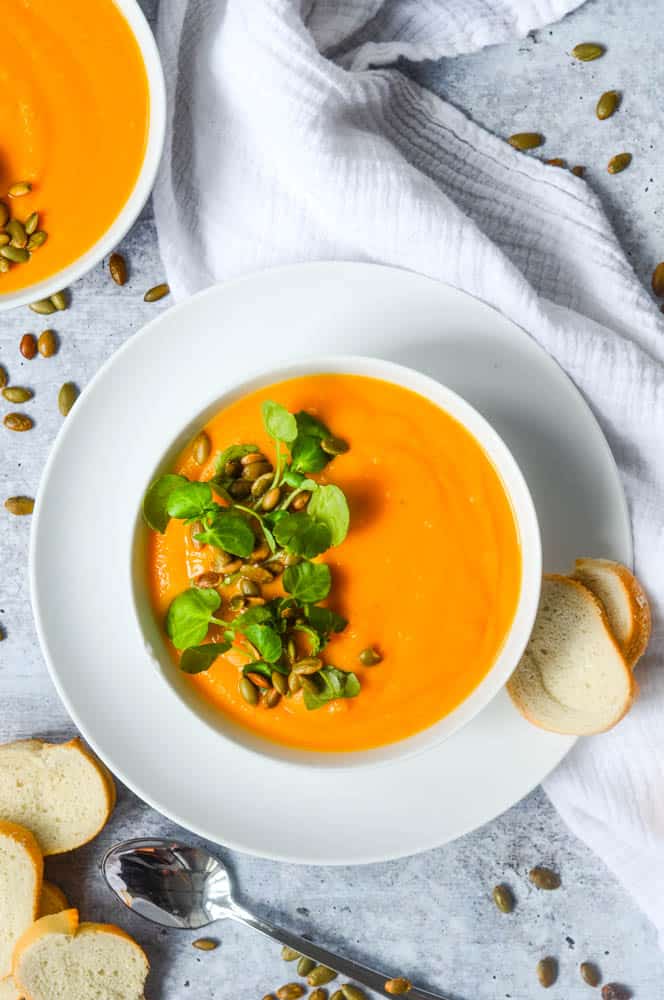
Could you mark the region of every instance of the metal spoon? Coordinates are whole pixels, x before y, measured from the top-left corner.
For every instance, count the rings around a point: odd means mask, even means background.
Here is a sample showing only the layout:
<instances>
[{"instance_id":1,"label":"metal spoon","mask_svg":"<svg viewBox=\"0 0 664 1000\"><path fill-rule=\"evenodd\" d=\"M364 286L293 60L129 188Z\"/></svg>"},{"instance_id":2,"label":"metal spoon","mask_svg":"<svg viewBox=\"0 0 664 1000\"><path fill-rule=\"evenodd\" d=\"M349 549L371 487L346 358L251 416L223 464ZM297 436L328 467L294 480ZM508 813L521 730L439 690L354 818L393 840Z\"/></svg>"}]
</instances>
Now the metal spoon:
<instances>
[{"instance_id":1,"label":"metal spoon","mask_svg":"<svg viewBox=\"0 0 664 1000\"><path fill-rule=\"evenodd\" d=\"M254 915L234 901L228 872L220 860L203 849L164 839L132 839L115 846L105 856L102 862L103 874L109 886L122 902L134 912L157 924L173 928L199 929L219 920L229 918L246 925L310 958L318 964L326 966L384 996L390 996L384 985L391 977L334 954L296 935ZM441 996L413 987L407 993L407 1000L447 1000Z\"/></svg>"}]
</instances>

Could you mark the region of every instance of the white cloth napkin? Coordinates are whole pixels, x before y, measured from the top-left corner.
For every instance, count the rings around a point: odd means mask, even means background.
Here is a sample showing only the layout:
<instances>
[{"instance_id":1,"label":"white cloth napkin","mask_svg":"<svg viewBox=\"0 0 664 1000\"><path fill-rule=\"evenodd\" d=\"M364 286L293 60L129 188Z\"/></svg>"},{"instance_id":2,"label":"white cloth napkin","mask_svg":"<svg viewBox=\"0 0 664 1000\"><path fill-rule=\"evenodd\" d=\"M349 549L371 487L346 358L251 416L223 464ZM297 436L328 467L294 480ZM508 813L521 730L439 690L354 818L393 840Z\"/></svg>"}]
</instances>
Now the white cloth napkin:
<instances>
[{"instance_id":1,"label":"white cloth napkin","mask_svg":"<svg viewBox=\"0 0 664 1000\"><path fill-rule=\"evenodd\" d=\"M169 88L170 117L166 153L154 196L160 245L172 290L178 299L221 279L278 264L315 259L369 260L405 267L452 284L488 302L519 322L561 363L590 401L619 463L632 514L638 573L651 597L656 627L661 625L664 594L664 326L652 301L637 281L591 189L566 171L548 169L475 125L459 111L386 66L402 55L415 59L453 55L516 36L558 19L580 3L575 0L161 0L158 34ZM664 933L664 646L658 635L637 671L643 695L626 720L612 733L581 741L545 786L567 824L604 859Z\"/></svg>"}]
</instances>

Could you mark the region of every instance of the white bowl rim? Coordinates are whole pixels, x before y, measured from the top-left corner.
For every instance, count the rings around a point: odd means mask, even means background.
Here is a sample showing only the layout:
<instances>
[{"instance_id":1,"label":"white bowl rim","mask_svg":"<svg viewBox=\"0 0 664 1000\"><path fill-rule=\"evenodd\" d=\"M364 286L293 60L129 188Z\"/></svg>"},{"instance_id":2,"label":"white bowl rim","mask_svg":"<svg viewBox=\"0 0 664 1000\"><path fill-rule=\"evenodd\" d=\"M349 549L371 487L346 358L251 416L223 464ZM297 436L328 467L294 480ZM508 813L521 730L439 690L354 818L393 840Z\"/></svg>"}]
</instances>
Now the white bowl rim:
<instances>
[{"instance_id":1,"label":"white bowl rim","mask_svg":"<svg viewBox=\"0 0 664 1000\"><path fill-rule=\"evenodd\" d=\"M518 533L522 559L520 588L515 614L495 662L481 681L454 710L430 726L406 738L363 751L309 751L268 740L245 727L233 724L217 709L210 710L198 692L185 699L186 708L203 724L212 728L222 740L229 740L249 752L298 767L346 770L381 765L419 755L442 743L478 715L502 689L514 670L530 638L540 599L542 564L541 538L535 506L525 479L509 448L487 420L461 396L432 377L396 362L358 355L326 355L321 357L314 356L251 372L239 383L201 404L187 426L187 433L176 447L172 441L163 442L161 463L146 480L146 487L159 472L170 471L172 458L180 452L185 440L230 401L263 387L301 376L323 374L363 375L410 389L437 405L460 423L478 442L496 470L511 504ZM145 579L138 580L130 566L130 582L136 626L145 639L144 614L139 609L140 597L145 601ZM163 640L162 628L150 610L163 644L159 656L146 638L146 646L151 656L161 664L167 661L165 680L172 685L178 673ZM138 538L145 538L148 533L138 512L132 547L135 554Z\"/></svg>"},{"instance_id":2,"label":"white bowl rim","mask_svg":"<svg viewBox=\"0 0 664 1000\"><path fill-rule=\"evenodd\" d=\"M166 89L162 64L154 36L137 0L113 0L121 15L125 18L139 48L145 68L149 97L148 132L142 164L130 194L114 222L89 249L69 265L52 275L26 287L0 294L0 312L38 301L68 287L89 271L119 244L137 219L149 196L155 181L164 145L166 126Z\"/></svg>"}]
</instances>

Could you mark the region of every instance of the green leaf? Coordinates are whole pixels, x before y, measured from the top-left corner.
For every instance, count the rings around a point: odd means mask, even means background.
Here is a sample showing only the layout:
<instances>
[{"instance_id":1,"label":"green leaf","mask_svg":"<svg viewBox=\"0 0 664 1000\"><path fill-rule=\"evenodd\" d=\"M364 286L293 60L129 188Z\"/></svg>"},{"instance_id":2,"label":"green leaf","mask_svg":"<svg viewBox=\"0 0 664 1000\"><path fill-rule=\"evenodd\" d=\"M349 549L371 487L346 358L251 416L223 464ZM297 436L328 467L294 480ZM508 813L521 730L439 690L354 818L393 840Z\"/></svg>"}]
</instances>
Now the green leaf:
<instances>
[{"instance_id":1,"label":"green leaf","mask_svg":"<svg viewBox=\"0 0 664 1000\"><path fill-rule=\"evenodd\" d=\"M215 462L215 478L219 478L223 481L229 478L224 476L224 469L226 464L230 461L241 459L244 455L254 453L260 450L256 444L235 444L229 446L217 455Z\"/></svg>"},{"instance_id":2,"label":"green leaf","mask_svg":"<svg viewBox=\"0 0 664 1000\"><path fill-rule=\"evenodd\" d=\"M182 671L189 674L196 674L208 670L217 658L229 649L231 645L230 642L217 642L186 648L181 657L179 666Z\"/></svg>"},{"instance_id":3,"label":"green leaf","mask_svg":"<svg viewBox=\"0 0 664 1000\"><path fill-rule=\"evenodd\" d=\"M331 701L341 698L347 698L356 697L360 691L360 683L355 673L343 671L333 666L325 666L316 675L320 680L323 686L321 691L317 694L305 689L304 696L305 707L309 710L316 710Z\"/></svg>"},{"instance_id":4,"label":"green leaf","mask_svg":"<svg viewBox=\"0 0 664 1000\"><path fill-rule=\"evenodd\" d=\"M246 519L238 513L218 508L211 519L207 528L195 536L197 540L205 544L210 544L232 554L242 557L250 556L255 544L254 535Z\"/></svg>"},{"instance_id":5,"label":"green leaf","mask_svg":"<svg viewBox=\"0 0 664 1000\"><path fill-rule=\"evenodd\" d=\"M143 517L150 528L163 534L168 524L170 517L167 511L167 505L173 490L188 482L185 477L173 474L166 474L156 479L147 490L143 502Z\"/></svg>"},{"instance_id":6,"label":"green leaf","mask_svg":"<svg viewBox=\"0 0 664 1000\"><path fill-rule=\"evenodd\" d=\"M291 449L291 466L293 470L302 473L312 473L319 472L331 461L331 456L325 453L321 447L319 438L299 434Z\"/></svg>"},{"instance_id":7,"label":"green leaf","mask_svg":"<svg viewBox=\"0 0 664 1000\"><path fill-rule=\"evenodd\" d=\"M166 632L177 649L183 650L201 644L206 637L211 621L222 625L226 623L214 619L213 615L222 601L216 590L192 587L175 598L169 608L166 620Z\"/></svg>"},{"instance_id":8,"label":"green leaf","mask_svg":"<svg viewBox=\"0 0 664 1000\"><path fill-rule=\"evenodd\" d=\"M303 624L297 624L293 626L293 630L300 632L307 636L309 643L309 654L315 656L319 653L325 643L325 639L320 635L318 631L313 628Z\"/></svg>"},{"instance_id":9,"label":"green leaf","mask_svg":"<svg viewBox=\"0 0 664 1000\"><path fill-rule=\"evenodd\" d=\"M233 629L243 632L246 627L253 624L266 624L274 622L274 609L271 607L272 601L266 605L253 607L248 608L234 619L231 624Z\"/></svg>"},{"instance_id":10,"label":"green leaf","mask_svg":"<svg viewBox=\"0 0 664 1000\"><path fill-rule=\"evenodd\" d=\"M324 423L306 411L303 410L296 412L295 417L298 433L299 435L313 437L321 440L332 436L330 430Z\"/></svg>"},{"instance_id":11,"label":"green leaf","mask_svg":"<svg viewBox=\"0 0 664 1000\"><path fill-rule=\"evenodd\" d=\"M325 564L317 564L309 562L302 562L296 565L288 567L285 571L283 577L283 588L302 604L312 604L324 599L328 596L331 586L331 573L329 567Z\"/></svg>"},{"instance_id":12,"label":"green leaf","mask_svg":"<svg viewBox=\"0 0 664 1000\"><path fill-rule=\"evenodd\" d=\"M288 552L308 558L312 558L324 552L331 545L331 534L327 525L320 521L316 521L306 512L298 513L285 513L275 526L275 536L280 545L286 548Z\"/></svg>"},{"instance_id":13,"label":"green leaf","mask_svg":"<svg viewBox=\"0 0 664 1000\"><path fill-rule=\"evenodd\" d=\"M297 436L298 430L295 417L282 405L270 400L265 400L262 405L262 412L263 422L268 433L274 438L288 444L294 441Z\"/></svg>"},{"instance_id":14,"label":"green leaf","mask_svg":"<svg viewBox=\"0 0 664 1000\"><path fill-rule=\"evenodd\" d=\"M243 628L243 633L246 638L258 651L263 659L270 663L276 662L282 656L282 644L281 639L277 632L269 626L264 624L250 624Z\"/></svg>"},{"instance_id":15,"label":"green leaf","mask_svg":"<svg viewBox=\"0 0 664 1000\"><path fill-rule=\"evenodd\" d=\"M167 511L170 517L181 519L202 518L212 502L212 489L208 483L194 482L186 482L177 487L170 493L167 503Z\"/></svg>"},{"instance_id":16,"label":"green leaf","mask_svg":"<svg viewBox=\"0 0 664 1000\"><path fill-rule=\"evenodd\" d=\"M332 545L339 545L347 535L350 517L348 505L343 491L337 485L324 485L314 492L307 508L307 513L318 521L325 524L329 529Z\"/></svg>"},{"instance_id":17,"label":"green leaf","mask_svg":"<svg viewBox=\"0 0 664 1000\"><path fill-rule=\"evenodd\" d=\"M270 666L262 661L254 661L247 664L241 669L244 676L245 676L249 673L257 673L265 677L266 679L270 680L274 668Z\"/></svg>"},{"instance_id":18,"label":"green leaf","mask_svg":"<svg viewBox=\"0 0 664 1000\"><path fill-rule=\"evenodd\" d=\"M305 609L305 614L308 622L316 631L324 634L337 633L343 631L347 625L347 620L329 608L312 605Z\"/></svg>"}]
</instances>

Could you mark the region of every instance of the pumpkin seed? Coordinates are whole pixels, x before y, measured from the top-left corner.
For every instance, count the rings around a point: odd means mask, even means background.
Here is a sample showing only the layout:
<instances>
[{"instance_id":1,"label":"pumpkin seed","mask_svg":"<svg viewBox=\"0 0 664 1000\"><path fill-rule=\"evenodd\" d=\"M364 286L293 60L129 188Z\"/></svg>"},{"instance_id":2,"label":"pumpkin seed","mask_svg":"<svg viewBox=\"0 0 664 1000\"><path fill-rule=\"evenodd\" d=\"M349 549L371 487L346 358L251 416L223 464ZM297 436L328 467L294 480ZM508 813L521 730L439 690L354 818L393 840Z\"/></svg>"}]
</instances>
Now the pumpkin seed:
<instances>
[{"instance_id":1,"label":"pumpkin seed","mask_svg":"<svg viewBox=\"0 0 664 1000\"><path fill-rule=\"evenodd\" d=\"M0 228L4 228L10 216L9 210L7 206L4 202L0 201Z\"/></svg>"},{"instance_id":2,"label":"pumpkin seed","mask_svg":"<svg viewBox=\"0 0 664 1000\"><path fill-rule=\"evenodd\" d=\"M343 984L341 990L344 1000L368 1000L366 993L358 987L352 984Z\"/></svg>"},{"instance_id":3,"label":"pumpkin seed","mask_svg":"<svg viewBox=\"0 0 664 1000\"><path fill-rule=\"evenodd\" d=\"M344 1000L343 994L341 989L339 989L334 991L330 999L331 1000Z\"/></svg>"},{"instance_id":4,"label":"pumpkin seed","mask_svg":"<svg viewBox=\"0 0 664 1000\"><path fill-rule=\"evenodd\" d=\"M610 983L603 986L601 992L602 1000L630 1000L632 993L627 987L617 983Z\"/></svg>"},{"instance_id":5,"label":"pumpkin seed","mask_svg":"<svg viewBox=\"0 0 664 1000\"><path fill-rule=\"evenodd\" d=\"M251 493L253 497L259 498L263 496L267 491L269 489L273 479L273 472L268 472L259 477L253 483L251 487Z\"/></svg>"},{"instance_id":6,"label":"pumpkin seed","mask_svg":"<svg viewBox=\"0 0 664 1000\"><path fill-rule=\"evenodd\" d=\"M35 501L31 498L23 496L17 496L6 499L4 505L9 513L18 516L23 516L32 514L34 509Z\"/></svg>"},{"instance_id":7,"label":"pumpkin seed","mask_svg":"<svg viewBox=\"0 0 664 1000\"><path fill-rule=\"evenodd\" d=\"M247 677L243 677L240 681L239 688L240 686L240 692L245 701L249 704L253 706L257 705L258 701L258 690L254 685Z\"/></svg>"},{"instance_id":8,"label":"pumpkin seed","mask_svg":"<svg viewBox=\"0 0 664 1000\"><path fill-rule=\"evenodd\" d=\"M229 485L229 493L236 499L245 499L250 495L251 489L251 485L247 480L237 479Z\"/></svg>"},{"instance_id":9,"label":"pumpkin seed","mask_svg":"<svg viewBox=\"0 0 664 1000\"><path fill-rule=\"evenodd\" d=\"M297 966L297 974L305 978L316 966L316 962L306 956L302 956L299 960Z\"/></svg>"},{"instance_id":10,"label":"pumpkin seed","mask_svg":"<svg viewBox=\"0 0 664 1000\"><path fill-rule=\"evenodd\" d=\"M271 685L269 680L262 674L254 671L248 671L245 676L251 681L253 685L261 689L269 689Z\"/></svg>"},{"instance_id":11,"label":"pumpkin seed","mask_svg":"<svg viewBox=\"0 0 664 1000\"><path fill-rule=\"evenodd\" d=\"M38 351L43 358L48 358L54 355L57 350L57 339L54 331L50 329L45 329L40 335L37 342Z\"/></svg>"},{"instance_id":12,"label":"pumpkin seed","mask_svg":"<svg viewBox=\"0 0 664 1000\"><path fill-rule=\"evenodd\" d=\"M51 315L56 311L56 307L50 299L43 299L30 304L29 308L34 312L41 315Z\"/></svg>"},{"instance_id":13,"label":"pumpkin seed","mask_svg":"<svg viewBox=\"0 0 664 1000\"><path fill-rule=\"evenodd\" d=\"M278 705L281 699L281 694L277 691L273 689L266 690L263 696L263 701L266 708L271 709Z\"/></svg>"},{"instance_id":14,"label":"pumpkin seed","mask_svg":"<svg viewBox=\"0 0 664 1000\"><path fill-rule=\"evenodd\" d=\"M547 989L554 984L557 978L557 964L556 960L550 957L546 957L538 962L536 968L537 976L541 986Z\"/></svg>"},{"instance_id":15,"label":"pumpkin seed","mask_svg":"<svg viewBox=\"0 0 664 1000\"><path fill-rule=\"evenodd\" d=\"M11 185L8 190L9 197L15 198L24 196L31 192L32 188L32 184L27 181L19 181Z\"/></svg>"},{"instance_id":16,"label":"pumpkin seed","mask_svg":"<svg viewBox=\"0 0 664 1000\"><path fill-rule=\"evenodd\" d=\"M211 589L217 587L221 582L221 576L218 572L208 571L197 575L194 579L195 586L204 589Z\"/></svg>"},{"instance_id":17,"label":"pumpkin seed","mask_svg":"<svg viewBox=\"0 0 664 1000\"><path fill-rule=\"evenodd\" d=\"M4 232L0 232L0 246L8 245L11 241L11 237L8 233Z\"/></svg>"},{"instance_id":18,"label":"pumpkin seed","mask_svg":"<svg viewBox=\"0 0 664 1000\"><path fill-rule=\"evenodd\" d=\"M271 466L269 462L265 461L256 461L243 467L242 475L244 479L252 482L271 470Z\"/></svg>"},{"instance_id":19,"label":"pumpkin seed","mask_svg":"<svg viewBox=\"0 0 664 1000\"><path fill-rule=\"evenodd\" d=\"M579 965L579 970L581 977L585 983L592 987L597 987L601 981L601 977L597 966L589 962L584 962Z\"/></svg>"},{"instance_id":20,"label":"pumpkin seed","mask_svg":"<svg viewBox=\"0 0 664 1000\"><path fill-rule=\"evenodd\" d=\"M619 93L614 90L603 92L598 101L596 107L596 115L598 119L605 120L611 117L617 109L619 101Z\"/></svg>"},{"instance_id":21,"label":"pumpkin seed","mask_svg":"<svg viewBox=\"0 0 664 1000\"><path fill-rule=\"evenodd\" d=\"M265 568L261 566L248 564L243 564L240 569L241 576L257 583L264 584L272 582L273 578L272 574Z\"/></svg>"},{"instance_id":22,"label":"pumpkin seed","mask_svg":"<svg viewBox=\"0 0 664 1000\"><path fill-rule=\"evenodd\" d=\"M267 994L261 999L264 1000L276 1000L274 994Z\"/></svg>"},{"instance_id":23,"label":"pumpkin seed","mask_svg":"<svg viewBox=\"0 0 664 1000\"><path fill-rule=\"evenodd\" d=\"M205 431L201 431L194 440L192 450L193 455L195 462L199 465L203 465L208 459L211 449L211 442L209 437Z\"/></svg>"},{"instance_id":24,"label":"pumpkin seed","mask_svg":"<svg viewBox=\"0 0 664 1000\"><path fill-rule=\"evenodd\" d=\"M515 148L522 151L533 149L538 147L543 144L544 138L541 134L532 132L525 132L511 135L508 139L509 144Z\"/></svg>"},{"instance_id":25,"label":"pumpkin seed","mask_svg":"<svg viewBox=\"0 0 664 1000\"><path fill-rule=\"evenodd\" d=\"M261 596L261 588L259 584L252 580L251 580L245 578L240 581L240 588L242 595L250 597Z\"/></svg>"},{"instance_id":26,"label":"pumpkin seed","mask_svg":"<svg viewBox=\"0 0 664 1000\"><path fill-rule=\"evenodd\" d=\"M200 938L192 941L192 946L200 950L207 951L215 950L219 946L219 942L210 938Z\"/></svg>"},{"instance_id":27,"label":"pumpkin seed","mask_svg":"<svg viewBox=\"0 0 664 1000\"><path fill-rule=\"evenodd\" d=\"M8 377L7 373L4 367L0 366L0 388L7 386Z\"/></svg>"},{"instance_id":28,"label":"pumpkin seed","mask_svg":"<svg viewBox=\"0 0 664 1000\"><path fill-rule=\"evenodd\" d=\"M23 387L11 386L2 389L2 396L10 402L20 404L26 402L33 397L33 392L29 389Z\"/></svg>"},{"instance_id":29,"label":"pumpkin seed","mask_svg":"<svg viewBox=\"0 0 664 1000\"><path fill-rule=\"evenodd\" d=\"M66 294L64 290L57 292L50 296L50 301L57 311L63 311L67 309L68 303Z\"/></svg>"},{"instance_id":30,"label":"pumpkin seed","mask_svg":"<svg viewBox=\"0 0 664 1000\"><path fill-rule=\"evenodd\" d=\"M653 293L657 296L660 297L664 296L664 262L660 262L655 268L653 272L651 281Z\"/></svg>"},{"instance_id":31,"label":"pumpkin seed","mask_svg":"<svg viewBox=\"0 0 664 1000\"><path fill-rule=\"evenodd\" d=\"M343 439L336 437L329 437L321 440L320 445L321 449L327 454L333 456L344 454L349 450L349 444Z\"/></svg>"},{"instance_id":32,"label":"pumpkin seed","mask_svg":"<svg viewBox=\"0 0 664 1000\"><path fill-rule=\"evenodd\" d=\"M30 259L30 255L27 249L22 248L10 244L0 247L0 254L7 260L13 263L22 263L26 262Z\"/></svg>"},{"instance_id":33,"label":"pumpkin seed","mask_svg":"<svg viewBox=\"0 0 664 1000\"><path fill-rule=\"evenodd\" d=\"M28 241L26 231L22 223L16 219L12 219L6 226L6 232L11 236L11 245L20 248L25 248Z\"/></svg>"},{"instance_id":34,"label":"pumpkin seed","mask_svg":"<svg viewBox=\"0 0 664 1000\"><path fill-rule=\"evenodd\" d=\"M243 467L254 463L260 461L267 461L266 457L260 452L250 452L240 458L239 461L240 466Z\"/></svg>"},{"instance_id":35,"label":"pumpkin seed","mask_svg":"<svg viewBox=\"0 0 664 1000\"><path fill-rule=\"evenodd\" d=\"M9 261L0 256L0 273L7 273L11 269L11 265Z\"/></svg>"},{"instance_id":36,"label":"pumpkin seed","mask_svg":"<svg viewBox=\"0 0 664 1000\"><path fill-rule=\"evenodd\" d=\"M35 211L29 215L25 221L24 226L25 231L28 235L32 235L37 230L39 221L39 214Z\"/></svg>"},{"instance_id":37,"label":"pumpkin seed","mask_svg":"<svg viewBox=\"0 0 664 1000\"><path fill-rule=\"evenodd\" d=\"M271 676L272 684L275 690L281 695L286 695L288 692L288 681L286 676L277 671L274 671Z\"/></svg>"},{"instance_id":38,"label":"pumpkin seed","mask_svg":"<svg viewBox=\"0 0 664 1000\"><path fill-rule=\"evenodd\" d=\"M583 177L585 173L585 167L580 165L576 165L572 167L571 171L575 176L579 177Z\"/></svg>"},{"instance_id":39,"label":"pumpkin seed","mask_svg":"<svg viewBox=\"0 0 664 1000\"><path fill-rule=\"evenodd\" d=\"M288 676L288 687L291 694L295 694L301 689L302 685L300 676L292 672Z\"/></svg>"},{"instance_id":40,"label":"pumpkin seed","mask_svg":"<svg viewBox=\"0 0 664 1000\"><path fill-rule=\"evenodd\" d=\"M278 1000L297 1000L305 994L306 990L300 983L289 983L277 989L276 994Z\"/></svg>"},{"instance_id":41,"label":"pumpkin seed","mask_svg":"<svg viewBox=\"0 0 664 1000\"><path fill-rule=\"evenodd\" d=\"M30 251L37 249L45 243L49 235L44 230L38 230L28 239L27 248Z\"/></svg>"},{"instance_id":42,"label":"pumpkin seed","mask_svg":"<svg viewBox=\"0 0 664 1000\"><path fill-rule=\"evenodd\" d=\"M157 301L168 295L170 290L167 283L161 283L149 289L144 296L144 301L149 303Z\"/></svg>"},{"instance_id":43,"label":"pumpkin seed","mask_svg":"<svg viewBox=\"0 0 664 1000\"><path fill-rule=\"evenodd\" d=\"M33 421L29 416L19 413L9 413L4 418L4 425L10 430L18 432L23 432L27 431L33 427Z\"/></svg>"},{"instance_id":44,"label":"pumpkin seed","mask_svg":"<svg viewBox=\"0 0 664 1000\"><path fill-rule=\"evenodd\" d=\"M316 674L324 664L321 659L313 657L304 658L294 663L293 670L298 676Z\"/></svg>"},{"instance_id":45,"label":"pumpkin seed","mask_svg":"<svg viewBox=\"0 0 664 1000\"><path fill-rule=\"evenodd\" d=\"M246 599L240 595L234 595L230 600L229 604L231 611L241 611L245 609L247 605Z\"/></svg>"},{"instance_id":46,"label":"pumpkin seed","mask_svg":"<svg viewBox=\"0 0 664 1000\"><path fill-rule=\"evenodd\" d=\"M236 458L225 463L224 470L225 477L236 479L241 475L241 463Z\"/></svg>"},{"instance_id":47,"label":"pumpkin seed","mask_svg":"<svg viewBox=\"0 0 664 1000\"><path fill-rule=\"evenodd\" d=\"M37 352L37 341L33 334L27 333L20 339L19 349L22 356L27 359L30 360L34 358Z\"/></svg>"},{"instance_id":48,"label":"pumpkin seed","mask_svg":"<svg viewBox=\"0 0 664 1000\"><path fill-rule=\"evenodd\" d=\"M382 662L383 657L374 647L367 647L361 651L358 658L361 664L368 667L374 666Z\"/></svg>"},{"instance_id":49,"label":"pumpkin seed","mask_svg":"<svg viewBox=\"0 0 664 1000\"><path fill-rule=\"evenodd\" d=\"M62 416L67 416L74 404L78 396L78 391L76 387L73 383L69 382L62 385L58 394L58 407Z\"/></svg>"},{"instance_id":50,"label":"pumpkin seed","mask_svg":"<svg viewBox=\"0 0 664 1000\"><path fill-rule=\"evenodd\" d=\"M267 559L270 554L269 547L264 543L260 543L251 553L250 559L252 563L262 562L263 560Z\"/></svg>"},{"instance_id":51,"label":"pumpkin seed","mask_svg":"<svg viewBox=\"0 0 664 1000\"><path fill-rule=\"evenodd\" d=\"M630 164L633 156L629 153L623 152L612 157L607 166L607 169L610 174L614 174L624 171ZM2 253L1 248L0 253Z\"/></svg>"},{"instance_id":52,"label":"pumpkin seed","mask_svg":"<svg viewBox=\"0 0 664 1000\"><path fill-rule=\"evenodd\" d=\"M413 988L411 983L406 977L397 977L387 981L384 985L385 991L392 995L403 995L409 992Z\"/></svg>"},{"instance_id":53,"label":"pumpkin seed","mask_svg":"<svg viewBox=\"0 0 664 1000\"><path fill-rule=\"evenodd\" d=\"M293 500L291 507L295 512L303 510L309 502L311 494L307 491L300 494Z\"/></svg>"},{"instance_id":54,"label":"pumpkin seed","mask_svg":"<svg viewBox=\"0 0 664 1000\"><path fill-rule=\"evenodd\" d=\"M121 286L125 284L127 280L127 268L125 259L119 252L114 252L109 259L109 269L112 279L116 284Z\"/></svg>"},{"instance_id":55,"label":"pumpkin seed","mask_svg":"<svg viewBox=\"0 0 664 1000\"><path fill-rule=\"evenodd\" d=\"M320 986L325 985L337 978L337 973L331 968L320 965L314 968L307 976L307 981L310 986Z\"/></svg>"},{"instance_id":56,"label":"pumpkin seed","mask_svg":"<svg viewBox=\"0 0 664 1000\"><path fill-rule=\"evenodd\" d=\"M550 891L560 888L561 880L559 875L551 869L540 866L535 866L529 873L529 879L538 889Z\"/></svg>"},{"instance_id":57,"label":"pumpkin seed","mask_svg":"<svg viewBox=\"0 0 664 1000\"><path fill-rule=\"evenodd\" d=\"M262 509L269 512L275 508L279 502L281 494L280 488L278 486L269 490L263 497L261 505Z\"/></svg>"},{"instance_id":58,"label":"pumpkin seed","mask_svg":"<svg viewBox=\"0 0 664 1000\"><path fill-rule=\"evenodd\" d=\"M593 43L580 43L573 48L571 53L573 57L580 61L592 61L602 56L605 51L605 47L601 45Z\"/></svg>"},{"instance_id":59,"label":"pumpkin seed","mask_svg":"<svg viewBox=\"0 0 664 1000\"><path fill-rule=\"evenodd\" d=\"M320 987L313 990L310 994L308 1000L327 1000L328 994L324 988Z\"/></svg>"},{"instance_id":60,"label":"pumpkin seed","mask_svg":"<svg viewBox=\"0 0 664 1000\"><path fill-rule=\"evenodd\" d=\"M510 888L505 885L498 885L494 887L492 894L494 902L500 911L504 913L511 913L514 909L515 904L514 897Z\"/></svg>"},{"instance_id":61,"label":"pumpkin seed","mask_svg":"<svg viewBox=\"0 0 664 1000\"><path fill-rule=\"evenodd\" d=\"M558 167L565 167L565 160L561 158L551 158L553 159L548 159L544 161L546 165L550 165Z\"/></svg>"},{"instance_id":62,"label":"pumpkin seed","mask_svg":"<svg viewBox=\"0 0 664 1000\"><path fill-rule=\"evenodd\" d=\"M286 945L284 945L281 950L281 957L284 961L289 962L294 961L302 957L300 953L294 949Z\"/></svg>"}]
</instances>

